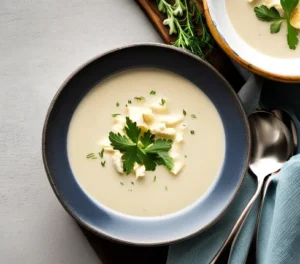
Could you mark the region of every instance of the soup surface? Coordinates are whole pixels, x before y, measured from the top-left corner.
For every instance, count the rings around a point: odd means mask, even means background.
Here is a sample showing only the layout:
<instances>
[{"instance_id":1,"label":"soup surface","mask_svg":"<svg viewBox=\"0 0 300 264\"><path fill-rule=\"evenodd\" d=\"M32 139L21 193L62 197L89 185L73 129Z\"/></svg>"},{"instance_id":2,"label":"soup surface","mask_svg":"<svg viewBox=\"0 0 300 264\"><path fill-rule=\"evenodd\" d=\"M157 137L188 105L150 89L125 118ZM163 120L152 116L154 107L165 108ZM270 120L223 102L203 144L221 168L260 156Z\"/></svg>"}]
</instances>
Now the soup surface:
<instances>
[{"instance_id":1,"label":"soup surface","mask_svg":"<svg viewBox=\"0 0 300 264\"><path fill-rule=\"evenodd\" d=\"M263 5L265 1L261 0L257 0L250 3L246 0L226 0L226 9L232 24L235 29L240 36L251 46L255 49L263 53L272 57L283 58L300 58L300 46L295 50L289 49L287 42L287 26L285 22L282 25L280 32L273 34L270 33L270 27L271 23L258 20L254 12L254 7L258 6Z\"/></svg>"},{"instance_id":2,"label":"soup surface","mask_svg":"<svg viewBox=\"0 0 300 264\"><path fill-rule=\"evenodd\" d=\"M114 75L95 86L82 100L75 111L70 124L68 135L67 146L69 161L76 179L85 192L100 203L121 213L137 216L159 216L175 212L188 206L195 202L208 191L218 176L223 163L225 152L225 135L221 119L216 109L208 97L191 82L180 76L163 70L147 69L138 69L124 72ZM177 175L173 175L163 166L157 166L155 171L147 171L144 177L137 178L134 174L125 175L119 174L113 166L111 156L105 152L101 160L100 156L101 148L98 143L103 138L107 138L112 126L112 114L126 114L126 107L129 99L133 106L142 104L148 105L162 98L166 100L170 112L185 116L183 122L187 128L180 154L185 165L181 172ZM95 159L86 158L90 152L97 153ZM138 96L144 97L144 101L134 100Z\"/></svg>"}]
</instances>

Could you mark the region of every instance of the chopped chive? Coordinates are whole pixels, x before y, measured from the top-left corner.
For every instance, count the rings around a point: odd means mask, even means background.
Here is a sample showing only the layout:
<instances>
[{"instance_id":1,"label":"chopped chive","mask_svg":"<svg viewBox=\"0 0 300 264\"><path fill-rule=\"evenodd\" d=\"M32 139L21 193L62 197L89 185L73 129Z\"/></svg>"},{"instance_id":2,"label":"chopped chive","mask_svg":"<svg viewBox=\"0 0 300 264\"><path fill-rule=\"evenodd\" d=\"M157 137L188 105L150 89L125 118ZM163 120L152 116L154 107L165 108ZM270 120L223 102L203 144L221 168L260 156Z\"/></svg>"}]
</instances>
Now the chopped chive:
<instances>
[{"instance_id":1,"label":"chopped chive","mask_svg":"<svg viewBox=\"0 0 300 264\"><path fill-rule=\"evenodd\" d=\"M168 186L165 186L165 190L168 191Z\"/></svg>"},{"instance_id":2,"label":"chopped chive","mask_svg":"<svg viewBox=\"0 0 300 264\"><path fill-rule=\"evenodd\" d=\"M116 105L118 108L120 106L119 102L117 102Z\"/></svg>"},{"instance_id":3,"label":"chopped chive","mask_svg":"<svg viewBox=\"0 0 300 264\"><path fill-rule=\"evenodd\" d=\"M131 100L128 100L128 104L131 104L132 103Z\"/></svg>"},{"instance_id":4,"label":"chopped chive","mask_svg":"<svg viewBox=\"0 0 300 264\"><path fill-rule=\"evenodd\" d=\"M134 182L131 182L132 185L134 185Z\"/></svg>"},{"instance_id":5,"label":"chopped chive","mask_svg":"<svg viewBox=\"0 0 300 264\"><path fill-rule=\"evenodd\" d=\"M152 90L150 93L150 95L155 95L156 93L156 91Z\"/></svg>"},{"instance_id":6,"label":"chopped chive","mask_svg":"<svg viewBox=\"0 0 300 264\"><path fill-rule=\"evenodd\" d=\"M191 114L191 117L195 119L196 118L197 118L195 114Z\"/></svg>"},{"instance_id":7,"label":"chopped chive","mask_svg":"<svg viewBox=\"0 0 300 264\"><path fill-rule=\"evenodd\" d=\"M94 153L91 153L86 156L87 158L90 157L94 156Z\"/></svg>"},{"instance_id":8,"label":"chopped chive","mask_svg":"<svg viewBox=\"0 0 300 264\"><path fill-rule=\"evenodd\" d=\"M154 182L156 182L156 176L155 174L153 181Z\"/></svg>"},{"instance_id":9,"label":"chopped chive","mask_svg":"<svg viewBox=\"0 0 300 264\"><path fill-rule=\"evenodd\" d=\"M161 101L161 103L158 103L162 106L164 106L166 102L166 100L162 98Z\"/></svg>"},{"instance_id":10,"label":"chopped chive","mask_svg":"<svg viewBox=\"0 0 300 264\"><path fill-rule=\"evenodd\" d=\"M139 97L134 97L135 100L141 101L145 101L145 97L141 96Z\"/></svg>"},{"instance_id":11,"label":"chopped chive","mask_svg":"<svg viewBox=\"0 0 300 264\"><path fill-rule=\"evenodd\" d=\"M196 133L194 132L196 131L192 130L189 132L193 135Z\"/></svg>"},{"instance_id":12,"label":"chopped chive","mask_svg":"<svg viewBox=\"0 0 300 264\"><path fill-rule=\"evenodd\" d=\"M101 162L102 167L105 167L106 161L102 161L104 162Z\"/></svg>"},{"instance_id":13,"label":"chopped chive","mask_svg":"<svg viewBox=\"0 0 300 264\"><path fill-rule=\"evenodd\" d=\"M121 183L119 184L123 186L125 184L123 182L119 182Z\"/></svg>"},{"instance_id":14,"label":"chopped chive","mask_svg":"<svg viewBox=\"0 0 300 264\"><path fill-rule=\"evenodd\" d=\"M101 152L99 154L100 158L102 159L104 155L104 148L102 148Z\"/></svg>"},{"instance_id":15,"label":"chopped chive","mask_svg":"<svg viewBox=\"0 0 300 264\"><path fill-rule=\"evenodd\" d=\"M120 115L121 114L114 113L116 114L112 114L112 117L116 117Z\"/></svg>"},{"instance_id":16,"label":"chopped chive","mask_svg":"<svg viewBox=\"0 0 300 264\"><path fill-rule=\"evenodd\" d=\"M93 156L91 159L96 159L98 158Z\"/></svg>"},{"instance_id":17,"label":"chopped chive","mask_svg":"<svg viewBox=\"0 0 300 264\"><path fill-rule=\"evenodd\" d=\"M183 109L183 115L186 116L187 112Z\"/></svg>"}]
</instances>

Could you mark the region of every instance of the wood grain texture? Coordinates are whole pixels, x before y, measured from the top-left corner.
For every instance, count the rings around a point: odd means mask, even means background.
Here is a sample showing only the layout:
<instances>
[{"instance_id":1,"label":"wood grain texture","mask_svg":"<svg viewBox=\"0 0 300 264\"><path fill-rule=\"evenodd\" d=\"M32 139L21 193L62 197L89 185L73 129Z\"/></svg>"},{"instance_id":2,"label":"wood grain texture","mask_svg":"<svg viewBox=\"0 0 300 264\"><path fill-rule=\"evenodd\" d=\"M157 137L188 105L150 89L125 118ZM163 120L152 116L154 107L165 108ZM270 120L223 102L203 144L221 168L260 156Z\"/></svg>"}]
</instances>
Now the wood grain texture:
<instances>
[{"instance_id":1,"label":"wood grain texture","mask_svg":"<svg viewBox=\"0 0 300 264\"><path fill-rule=\"evenodd\" d=\"M207 57L207 60L226 78L237 92L245 81L243 80L230 60L227 56L219 47L216 43L212 53ZM176 35L169 35L169 28L163 25L163 21L166 17L157 8L156 0L135 0L139 5L153 25L154 27L160 35L165 44L172 44L177 39ZM203 7L202 0L195 0L199 10L204 11ZM197 32L200 36L202 33L202 28L198 26Z\"/></svg>"}]
</instances>

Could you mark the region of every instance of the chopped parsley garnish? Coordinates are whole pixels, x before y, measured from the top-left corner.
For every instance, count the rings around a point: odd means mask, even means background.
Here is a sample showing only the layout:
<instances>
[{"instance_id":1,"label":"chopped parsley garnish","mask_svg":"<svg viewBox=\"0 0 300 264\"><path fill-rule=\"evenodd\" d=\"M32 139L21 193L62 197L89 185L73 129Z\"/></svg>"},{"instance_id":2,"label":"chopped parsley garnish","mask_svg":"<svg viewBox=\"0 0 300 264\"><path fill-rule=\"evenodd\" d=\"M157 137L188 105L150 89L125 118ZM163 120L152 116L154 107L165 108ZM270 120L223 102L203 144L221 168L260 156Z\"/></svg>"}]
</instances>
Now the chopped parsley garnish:
<instances>
[{"instance_id":1,"label":"chopped parsley garnish","mask_svg":"<svg viewBox=\"0 0 300 264\"><path fill-rule=\"evenodd\" d=\"M153 179L153 182L156 182L156 174Z\"/></svg>"},{"instance_id":2,"label":"chopped parsley garnish","mask_svg":"<svg viewBox=\"0 0 300 264\"><path fill-rule=\"evenodd\" d=\"M119 182L121 183L119 184L123 186L125 184L123 182Z\"/></svg>"},{"instance_id":3,"label":"chopped parsley garnish","mask_svg":"<svg viewBox=\"0 0 300 264\"><path fill-rule=\"evenodd\" d=\"M189 132L193 135L196 133L194 132L196 131L192 130Z\"/></svg>"},{"instance_id":4,"label":"chopped parsley garnish","mask_svg":"<svg viewBox=\"0 0 300 264\"><path fill-rule=\"evenodd\" d=\"M145 97L141 96L139 97L134 97L135 100L141 101L145 101Z\"/></svg>"},{"instance_id":5,"label":"chopped parsley garnish","mask_svg":"<svg viewBox=\"0 0 300 264\"><path fill-rule=\"evenodd\" d=\"M187 112L183 109L183 115L186 116Z\"/></svg>"},{"instance_id":6,"label":"chopped parsley garnish","mask_svg":"<svg viewBox=\"0 0 300 264\"><path fill-rule=\"evenodd\" d=\"M131 104L133 102L130 100L128 100L128 104Z\"/></svg>"},{"instance_id":7,"label":"chopped parsley garnish","mask_svg":"<svg viewBox=\"0 0 300 264\"><path fill-rule=\"evenodd\" d=\"M298 4L300 0L281 0L280 3L285 13L285 15L283 18L275 7L268 8L267 6L263 5L255 7L254 10L255 13L257 18L262 21L269 22L273 22L270 26L270 33L275 34L273 33L277 33L281 30L281 26L284 20L285 21L287 22L287 42L290 49L295 50L297 46L299 41L298 38L298 30L292 26L290 22L291 16L292 13Z\"/></svg>"},{"instance_id":8,"label":"chopped parsley garnish","mask_svg":"<svg viewBox=\"0 0 300 264\"><path fill-rule=\"evenodd\" d=\"M162 98L161 101L161 103L158 103L162 106L164 106L166 102L166 100Z\"/></svg>"},{"instance_id":9,"label":"chopped parsley garnish","mask_svg":"<svg viewBox=\"0 0 300 264\"><path fill-rule=\"evenodd\" d=\"M86 158L89 159L97 159L96 155L93 153L91 153L87 155Z\"/></svg>"},{"instance_id":10,"label":"chopped parsley garnish","mask_svg":"<svg viewBox=\"0 0 300 264\"><path fill-rule=\"evenodd\" d=\"M185 155L185 158L187 158L187 155Z\"/></svg>"},{"instance_id":11,"label":"chopped parsley garnish","mask_svg":"<svg viewBox=\"0 0 300 264\"><path fill-rule=\"evenodd\" d=\"M150 95L155 95L156 93L156 91L152 90L150 93Z\"/></svg>"},{"instance_id":12,"label":"chopped parsley garnish","mask_svg":"<svg viewBox=\"0 0 300 264\"><path fill-rule=\"evenodd\" d=\"M168 186L165 186L165 190L168 191Z\"/></svg>"},{"instance_id":13,"label":"chopped parsley garnish","mask_svg":"<svg viewBox=\"0 0 300 264\"><path fill-rule=\"evenodd\" d=\"M116 114L112 114L112 117L116 117L120 115L121 114L114 113Z\"/></svg>"},{"instance_id":14,"label":"chopped parsley garnish","mask_svg":"<svg viewBox=\"0 0 300 264\"><path fill-rule=\"evenodd\" d=\"M99 157L102 159L104 156L104 149L103 147L100 153L99 152Z\"/></svg>"},{"instance_id":15,"label":"chopped parsley garnish","mask_svg":"<svg viewBox=\"0 0 300 264\"><path fill-rule=\"evenodd\" d=\"M119 102L117 102L116 105L118 108L120 106Z\"/></svg>"},{"instance_id":16,"label":"chopped parsley garnish","mask_svg":"<svg viewBox=\"0 0 300 264\"><path fill-rule=\"evenodd\" d=\"M132 189L128 189L129 192L132 192Z\"/></svg>"},{"instance_id":17,"label":"chopped parsley garnish","mask_svg":"<svg viewBox=\"0 0 300 264\"><path fill-rule=\"evenodd\" d=\"M104 167L105 167L106 161L102 161L104 162L101 162L101 166Z\"/></svg>"},{"instance_id":18,"label":"chopped parsley garnish","mask_svg":"<svg viewBox=\"0 0 300 264\"><path fill-rule=\"evenodd\" d=\"M196 119L198 117L194 114L191 114L191 118Z\"/></svg>"},{"instance_id":19,"label":"chopped parsley garnish","mask_svg":"<svg viewBox=\"0 0 300 264\"><path fill-rule=\"evenodd\" d=\"M131 182L132 185L134 185L134 182Z\"/></svg>"},{"instance_id":20,"label":"chopped parsley garnish","mask_svg":"<svg viewBox=\"0 0 300 264\"><path fill-rule=\"evenodd\" d=\"M151 134L150 130L146 131L143 135L140 128L138 128L136 122L134 122L127 117L126 118L126 125L125 129L126 135L121 135L120 133L116 133L110 132L109 137L111 144L115 150L119 150L122 154L123 170L127 175L131 173L133 169L135 162L146 167L146 171L154 171L157 165L165 165L170 171L173 167L173 159L169 156L168 152L172 146L172 140L160 139L155 139L155 135Z\"/></svg>"}]
</instances>

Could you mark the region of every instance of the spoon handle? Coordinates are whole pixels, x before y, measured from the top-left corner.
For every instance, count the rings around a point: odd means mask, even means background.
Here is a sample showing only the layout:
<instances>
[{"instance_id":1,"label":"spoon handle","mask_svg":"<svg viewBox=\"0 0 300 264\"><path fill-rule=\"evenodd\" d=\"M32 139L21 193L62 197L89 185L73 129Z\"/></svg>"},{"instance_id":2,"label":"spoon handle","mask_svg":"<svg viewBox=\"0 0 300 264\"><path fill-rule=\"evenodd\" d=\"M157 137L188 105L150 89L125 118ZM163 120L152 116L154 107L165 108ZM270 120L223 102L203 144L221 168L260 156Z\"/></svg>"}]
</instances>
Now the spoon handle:
<instances>
[{"instance_id":1,"label":"spoon handle","mask_svg":"<svg viewBox=\"0 0 300 264\"><path fill-rule=\"evenodd\" d=\"M211 261L210 264L224 264L224 259L229 259L231 248L232 245L236 235L239 233L253 205L257 198L260 194L263 186L264 180L264 178L257 178L258 183L257 188L255 193L241 214L229 235L219 250Z\"/></svg>"},{"instance_id":2,"label":"spoon handle","mask_svg":"<svg viewBox=\"0 0 300 264\"><path fill-rule=\"evenodd\" d=\"M250 246L245 264L253 264L253 257L255 260L257 264L257 251L258 233L259 227L264 203L267 191L271 181L272 181L272 178L269 176L265 182L263 188L263 194L261 199L258 213L255 227Z\"/></svg>"}]
</instances>

